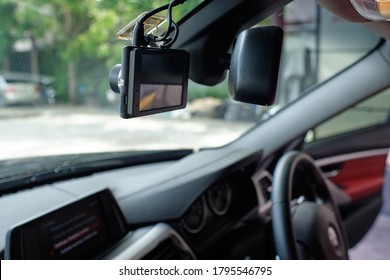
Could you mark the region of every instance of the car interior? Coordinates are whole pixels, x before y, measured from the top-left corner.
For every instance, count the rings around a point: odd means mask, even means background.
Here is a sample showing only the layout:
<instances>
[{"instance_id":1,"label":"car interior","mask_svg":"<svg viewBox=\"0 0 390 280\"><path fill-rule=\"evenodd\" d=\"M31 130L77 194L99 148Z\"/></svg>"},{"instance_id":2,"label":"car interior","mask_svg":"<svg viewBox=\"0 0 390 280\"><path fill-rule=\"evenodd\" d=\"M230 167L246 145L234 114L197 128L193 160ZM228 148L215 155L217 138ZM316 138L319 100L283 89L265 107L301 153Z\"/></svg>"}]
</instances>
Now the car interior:
<instances>
[{"instance_id":1,"label":"car interior","mask_svg":"<svg viewBox=\"0 0 390 280\"><path fill-rule=\"evenodd\" d=\"M161 48L160 57L170 50L188 66L188 74L179 77L184 81L213 87L227 80L229 89L226 95L239 102L265 108L261 118L238 138L222 146L152 151L110 152L98 157L79 158L73 162L64 156L65 166L49 158L30 159L26 165L34 166L33 172L21 172L11 176L4 175L12 163L0 163L0 208L0 243L1 259L101 259L105 260L230 259L330 259L343 260L352 258L351 252L362 242L373 227L385 203L386 161L390 146L390 1L333 0L301 1L304 5L310 2L316 12L321 10L323 25L344 23L364 29L351 44L363 54L334 73L327 75L317 83L313 83L287 104L286 95L279 95L280 90L293 91L298 79L284 80L281 73L285 63L283 46L295 43L286 38L290 31L280 23L289 19L277 15L287 6L300 1L280 0L204 0L169 29L174 38ZM130 79L129 83L148 83L142 77L157 75L158 67L155 57L143 64L142 75ZM142 117L149 99L137 96L145 101L139 107L127 107L117 112L118 118ZM311 69L300 74L309 64L291 63L290 71L304 83L310 78ZM324 48L320 63L336 64L343 60L342 56L332 58L332 47ZM123 56L139 59L132 47L124 47ZM179 70L164 70L170 80L176 82ZM120 82L112 78L113 71L106 79L120 91ZM342 35L328 38L340 49ZM180 99L169 105L177 109L184 107ZM172 2L183 7L194 0ZM366 32L374 43L368 48ZM121 74L125 72L125 58L121 63ZM309 57L296 52L292 58ZM136 69L129 65L128 76ZM318 32L327 33L326 26ZM350 124L349 120L357 120L357 124ZM145 54L151 46L145 45ZM190 88L185 94L191 96ZM285 101L286 106L277 106ZM158 109L154 113L166 112Z\"/></svg>"}]
</instances>

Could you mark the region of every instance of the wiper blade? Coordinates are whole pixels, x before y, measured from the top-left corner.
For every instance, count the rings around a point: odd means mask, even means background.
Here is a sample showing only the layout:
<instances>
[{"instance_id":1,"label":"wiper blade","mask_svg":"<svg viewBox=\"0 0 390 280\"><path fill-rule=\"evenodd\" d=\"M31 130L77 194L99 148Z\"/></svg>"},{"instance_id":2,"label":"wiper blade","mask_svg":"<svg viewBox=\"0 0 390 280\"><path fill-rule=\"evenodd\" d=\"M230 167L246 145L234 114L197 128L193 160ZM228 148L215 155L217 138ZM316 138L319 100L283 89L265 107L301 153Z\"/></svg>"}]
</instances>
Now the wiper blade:
<instances>
[{"instance_id":1,"label":"wiper blade","mask_svg":"<svg viewBox=\"0 0 390 280\"><path fill-rule=\"evenodd\" d=\"M78 155L55 156L18 160L9 160L0 162L0 195L38 186L72 178L87 176L97 172L138 165L173 160L177 160L192 153L192 150L175 150L171 151L153 151L131 152L103 153Z\"/></svg>"}]
</instances>

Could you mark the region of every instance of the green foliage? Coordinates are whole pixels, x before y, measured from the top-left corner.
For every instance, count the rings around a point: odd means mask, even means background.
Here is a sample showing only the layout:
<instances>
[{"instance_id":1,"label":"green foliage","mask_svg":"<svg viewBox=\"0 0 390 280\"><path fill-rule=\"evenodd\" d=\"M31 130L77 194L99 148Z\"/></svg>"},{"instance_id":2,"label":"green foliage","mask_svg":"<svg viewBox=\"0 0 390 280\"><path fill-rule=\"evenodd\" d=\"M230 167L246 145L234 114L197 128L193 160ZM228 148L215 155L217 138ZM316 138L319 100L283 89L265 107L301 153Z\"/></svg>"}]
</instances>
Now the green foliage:
<instances>
[{"instance_id":1,"label":"green foliage","mask_svg":"<svg viewBox=\"0 0 390 280\"><path fill-rule=\"evenodd\" d=\"M72 85L75 92L81 96L79 100L84 99L85 91L95 95L103 96L108 88L107 78L111 67L120 62L122 47L130 42L118 41L114 35L124 26L143 12L167 4L170 0L150 0L146 1L138 0L85 0L81 1L71 0L30 0L26 1L6 0L0 0L0 15L1 19L0 30L0 57L11 57L15 42L24 41L38 42L39 62L45 65L38 68L42 74L54 76L56 89L60 98L64 100L71 98L70 94ZM188 2L175 8L173 16L175 20L180 19L203 0L189 0ZM196 88L194 92L196 97L209 94L216 96L222 96L220 90L213 90ZM76 73L69 73L69 64L75 65ZM227 95L224 91L223 96Z\"/></svg>"},{"instance_id":2,"label":"green foliage","mask_svg":"<svg viewBox=\"0 0 390 280\"><path fill-rule=\"evenodd\" d=\"M196 99L199 99L207 97L211 97L223 100L227 98L228 94L227 83L225 82L213 87L205 86L197 84L190 82L189 84L188 95L188 99L190 102Z\"/></svg>"},{"instance_id":3,"label":"green foliage","mask_svg":"<svg viewBox=\"0 0 390 280\"><path fill-rule=\"evenodd\" d=\"M6 56L12 47L13 42L13 38L12 31L13 27L17 25L17 20L9 15L15 14L14 13L16 9L16 4L9 2L4 2L4 0L0 0L0 12L1 24L2 28L0 28L0 57L2 57Z\"/></svg>"}]
</instances>

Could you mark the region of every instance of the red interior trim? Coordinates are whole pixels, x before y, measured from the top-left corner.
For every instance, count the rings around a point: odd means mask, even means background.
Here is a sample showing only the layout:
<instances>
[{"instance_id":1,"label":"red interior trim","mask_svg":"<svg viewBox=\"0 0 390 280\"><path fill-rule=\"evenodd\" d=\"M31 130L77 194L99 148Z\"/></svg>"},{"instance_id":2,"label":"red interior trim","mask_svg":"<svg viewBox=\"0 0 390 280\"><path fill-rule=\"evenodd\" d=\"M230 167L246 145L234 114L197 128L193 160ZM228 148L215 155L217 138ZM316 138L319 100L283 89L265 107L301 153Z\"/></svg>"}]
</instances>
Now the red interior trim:
<instances>
[{"instance_id":1,"label":"red interior trim","mask_svg":"<svg viewBox=\"0 0 390 280\"><path fill-rule=\"evenodd\" d=\"M354 201L368 197L380 191L383 185L385 164L386 160L386 155L379 155L365 158L356 159L344 162L344 163L337 176L330 178L333 183L342 187L345 192L351 196Z\"/></svg>"}]
</instances>

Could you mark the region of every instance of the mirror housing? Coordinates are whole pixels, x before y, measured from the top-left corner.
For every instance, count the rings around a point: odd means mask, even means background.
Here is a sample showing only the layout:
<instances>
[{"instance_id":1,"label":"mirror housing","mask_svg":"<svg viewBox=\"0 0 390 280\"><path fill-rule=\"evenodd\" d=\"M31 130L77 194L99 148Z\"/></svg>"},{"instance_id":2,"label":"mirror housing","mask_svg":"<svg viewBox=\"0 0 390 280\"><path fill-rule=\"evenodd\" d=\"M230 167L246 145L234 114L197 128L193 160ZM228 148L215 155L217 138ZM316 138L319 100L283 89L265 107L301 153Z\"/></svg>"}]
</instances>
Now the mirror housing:
<instances>
[{"instance_id":1,"label":"mirror housing","mask_svg":"<svg viewBox=\"0 0 390 280\"><path fill-rule=\"evenodd\" d=\"M252 28L244 31L238 36L231 58L228 85L229 94L234 100L242 102L260 105L272 105L275 99L279 70L283 39L283 31L280 27L274 26Z\"/></svg>"}]
</instances>

